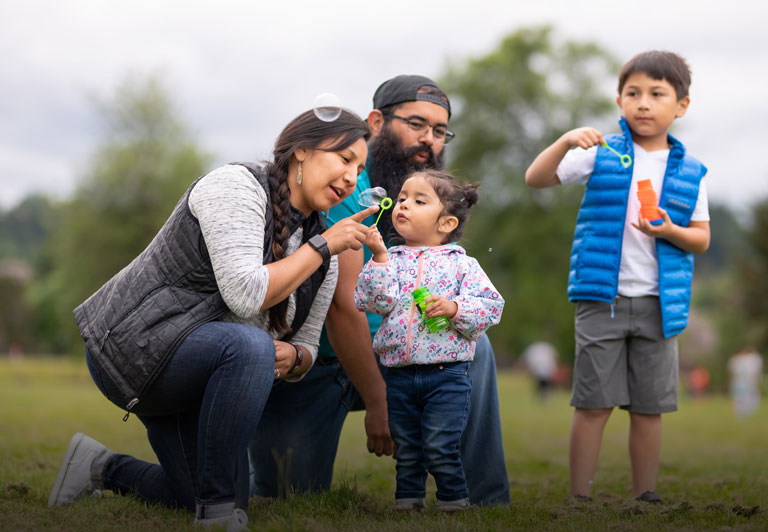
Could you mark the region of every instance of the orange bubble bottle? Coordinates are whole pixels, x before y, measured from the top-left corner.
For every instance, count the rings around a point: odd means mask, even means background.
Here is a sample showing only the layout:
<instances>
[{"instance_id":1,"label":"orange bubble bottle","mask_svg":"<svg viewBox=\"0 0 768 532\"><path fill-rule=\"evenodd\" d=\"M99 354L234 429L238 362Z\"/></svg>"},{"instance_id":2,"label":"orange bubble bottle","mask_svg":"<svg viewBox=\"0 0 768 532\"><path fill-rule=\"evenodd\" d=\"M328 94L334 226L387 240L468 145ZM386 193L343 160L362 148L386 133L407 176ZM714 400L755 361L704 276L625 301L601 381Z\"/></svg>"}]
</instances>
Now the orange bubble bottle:
<instances>
[{"instance_id":1,"label":"orange bubble bottle","mask_svg":"<svg viewBox=\"0 0 768 532\"><path fill-rule=\"evenodd\" d=\"M659 225L663 223L663 219L659 211L657 203L657 197L651 183L650 179L645 179L637 181L637 193L641 206L640 212L643 217L648 220L653 225Z\"/></svg>"}]
</instances>

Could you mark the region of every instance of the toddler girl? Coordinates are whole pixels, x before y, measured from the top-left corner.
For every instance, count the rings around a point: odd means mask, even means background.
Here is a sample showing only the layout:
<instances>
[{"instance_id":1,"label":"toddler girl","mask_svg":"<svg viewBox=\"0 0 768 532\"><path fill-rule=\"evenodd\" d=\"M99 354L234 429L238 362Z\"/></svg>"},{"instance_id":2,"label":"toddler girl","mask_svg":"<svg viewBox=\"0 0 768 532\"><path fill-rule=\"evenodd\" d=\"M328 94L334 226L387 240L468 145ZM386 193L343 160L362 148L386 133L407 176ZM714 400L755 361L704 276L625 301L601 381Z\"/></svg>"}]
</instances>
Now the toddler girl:
<instances>
[{"instance_id":1,"label":"toddler girl","mask_svg":"<svg viewBox=\"0 0 768 532\"><path fill-rule=\"evenodd\" d=\"M397 478L395 510L423 510L428 471L435 478L437 489L437 509L444 511L460 510L469 507L469 495L460 456L460 442L469 409L471 379L467 371L474 355L475 341L492 325L500 322L504 302L476 260L455 243L461 237L470 209L478 200L477 185L461 185L449 174L435 169L415 172L404 182L392 212L393 227L406 243L388 250L375 226L370 229L365 243L374 254L359 275L354 299L358 309L383 315L384 320L373 340L373 347L380 359L386 384L390 431L396 444ZM425 286L431 293L423 314L413 300L412 291ZM449 326L432 333L423 320L444 315L449 321Z\"/></svg>"}]
</instances>

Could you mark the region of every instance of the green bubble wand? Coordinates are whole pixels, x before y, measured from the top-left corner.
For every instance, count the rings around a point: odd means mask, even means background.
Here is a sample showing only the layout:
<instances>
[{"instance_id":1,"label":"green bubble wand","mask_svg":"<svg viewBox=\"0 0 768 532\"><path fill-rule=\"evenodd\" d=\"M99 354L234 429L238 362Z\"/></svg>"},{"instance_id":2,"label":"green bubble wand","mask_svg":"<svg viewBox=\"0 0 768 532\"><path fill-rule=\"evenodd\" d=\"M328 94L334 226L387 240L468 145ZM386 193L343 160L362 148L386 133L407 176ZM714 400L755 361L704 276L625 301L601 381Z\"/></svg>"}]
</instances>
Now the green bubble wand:
<instances>
[{"instance_id":1,"label":"green bubble wand","mask_svg":"<svg viewBox=\"0 0 768 532\"><path fill-rule=\"evenodd\" d=\"M632 164L632 157L627 154L622 154L609 145L604 141L602 144L603 147L607 148L619 157L622 165L626 168Z\"/></svg>"},{"instance_id":2,"label":"green bubble wand","mask_svg":"<svg viewBox=\"0 0 768 532\"><path fill-rule=\"evenodd\" d=\"M379 205L380 207L380 212L373 225L377 225L380 218L384 211L392 207L393 201L391 198L386 196L386 190L381 187L375 187L364 190L360 195L358 199L359 204L365 207L369 207Z\"/></svg>"},{"instance_id":3,"label":"green bubble wand","mask_svg":"<svg viewBox=\"0 0 768 532\"><path fill-rule=\"evenodd\" d=\"M387 197L383 197L380 203L381 208L378 216L376 219L375 223L372 225L377 225L380 218L384 211L389 209L390 208L391 208L393 202L391 198Z\"/></svg>"}]
</instances>

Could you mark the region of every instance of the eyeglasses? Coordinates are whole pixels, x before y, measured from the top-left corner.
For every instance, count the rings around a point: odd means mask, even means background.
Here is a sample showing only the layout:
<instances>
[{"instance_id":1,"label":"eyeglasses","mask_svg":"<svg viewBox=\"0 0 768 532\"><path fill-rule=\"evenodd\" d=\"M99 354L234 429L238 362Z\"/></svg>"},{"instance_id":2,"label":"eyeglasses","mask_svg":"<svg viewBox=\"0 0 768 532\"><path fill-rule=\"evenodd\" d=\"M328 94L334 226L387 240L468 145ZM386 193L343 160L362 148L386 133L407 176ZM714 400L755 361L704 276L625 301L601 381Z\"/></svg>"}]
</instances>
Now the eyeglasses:
<instances>
[{"instance_id":1,"label":"eyeglasses","mask_svg":"<svg viewBox=\"0 0 768 532\"><path fill-rule=\"evenodd\" d=\"M387 115L388 116L402 121L406 123L410 130L420 134L424 134L431 128L435 139L439 140L446 144L455 138L455 133L447 129L447 127L442 125L433 126L423 119L419 118L407 118L392 114Z\"/></svg>"}]
</instances>

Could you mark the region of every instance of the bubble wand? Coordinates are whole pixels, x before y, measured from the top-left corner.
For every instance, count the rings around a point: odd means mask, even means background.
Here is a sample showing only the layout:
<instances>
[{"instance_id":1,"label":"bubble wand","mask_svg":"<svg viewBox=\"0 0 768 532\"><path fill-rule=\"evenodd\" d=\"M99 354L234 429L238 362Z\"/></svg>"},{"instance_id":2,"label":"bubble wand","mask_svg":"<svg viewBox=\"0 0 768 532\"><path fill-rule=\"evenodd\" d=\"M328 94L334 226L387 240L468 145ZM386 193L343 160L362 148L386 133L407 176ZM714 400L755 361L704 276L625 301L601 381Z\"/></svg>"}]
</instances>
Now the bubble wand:
<instances>
[{"instance_id":1,"label":"bubble wand","mask_svg":"<svg viewBox=\"0 0 768 532\"><path fill-rule=\"evenodd\" d=\"M357 199L359 204L364 207L369 207L379 205L380 207L380 212L373 225L377 225L380 218L384 211L392 207L393 200L386 196L386 190L381 187L375 187L364 190Z\"/></svg>"},{"instance_id":2,"label":"bubble wand","mask_svg":"<svg viewBox=\"0 0 768 532\"><path fill-rule=\"evenodd\" d=\"M380 203L381 210L374 224L375 225L377 225L380 218L384 211L384 210L388 210L392 205L392 199L388 197L383 197Z\"/></svg>"},{"instance_id":3,"label":"bubble wand","mask_svg":"<svg viewBox=\"0 0 768 532\"><path fill-rule=\"evenodd\" d=\"M609 145L604 141L602 145L603 147L607 148L619 157L622 165L626 168L632 164L632 157L626 154L622 154Z\"/></svg>"}]
</instances>

